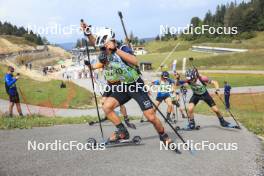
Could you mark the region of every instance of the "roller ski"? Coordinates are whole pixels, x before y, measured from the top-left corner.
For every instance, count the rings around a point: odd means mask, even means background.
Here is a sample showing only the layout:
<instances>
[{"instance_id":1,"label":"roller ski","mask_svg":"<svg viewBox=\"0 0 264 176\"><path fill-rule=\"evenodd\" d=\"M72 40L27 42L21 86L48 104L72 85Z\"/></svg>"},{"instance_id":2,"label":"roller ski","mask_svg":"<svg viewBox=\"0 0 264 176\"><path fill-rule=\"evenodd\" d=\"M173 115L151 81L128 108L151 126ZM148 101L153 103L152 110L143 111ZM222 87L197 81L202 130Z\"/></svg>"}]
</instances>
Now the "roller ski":
<instances>
[{"instance_id":1,"label":"roller ski","mask_svg":"<svg viewBox=\"0 0 264 176\"><path fill-rule=\"evenodd\" d=\"M196 127L195 122L193 118L192 120L190 120L188 125L186 126L188 127L184 127L182 128L178 126L176 126L176 130L193 131L191 130L200 130L200 126L198 124Z\"/></svg>"},{"instance_id":2,"label":"roller ski","mask_svg":"<svg viewBox=\"0 0 264 176\"><path fill-rule=\"evenodd\" d=\"M230 123L224 120L224 118L219 118L220 125L225 128L232 128L237 129L241 129L241 127L237 125L233 125Z\"/></svg>"},{"instance_id":3,"label":"roller ski","mask_svg":"<svg viewBox=\"0 0 264 176\"><path fill-rule=\"evenodd\" d=\"M129 134L127 130L123 130L125 131L115 131L112 135L107 141L100 143L98 143L106 146L104 147L112 147L121 146L134 145L138 145L142 143L142 140L140 136L135 136L131 139L129 139ZM94 146L98 144L97 141L93 138L89 138L87 142L90 146Z\"/></svg>"}]
</instances>

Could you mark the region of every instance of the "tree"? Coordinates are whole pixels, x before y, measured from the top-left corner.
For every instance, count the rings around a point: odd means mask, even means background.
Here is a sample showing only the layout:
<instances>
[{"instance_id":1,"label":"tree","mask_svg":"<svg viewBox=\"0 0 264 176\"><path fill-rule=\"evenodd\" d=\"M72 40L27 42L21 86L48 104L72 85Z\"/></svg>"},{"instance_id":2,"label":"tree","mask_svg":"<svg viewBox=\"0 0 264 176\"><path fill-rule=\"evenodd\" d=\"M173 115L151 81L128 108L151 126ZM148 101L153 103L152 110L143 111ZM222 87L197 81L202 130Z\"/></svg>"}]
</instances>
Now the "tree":
<instances>
[{"instance_id":1,"label":"tree","mask_svg":"<svg viewBox=\"0 0 264 176\"><path fill-rule=\"evenodd\" d=\"M197 27L200 26L201 20L199 17L193 17L191 20L191 25L192 23L193 27Z\"/></svg>"},{"instance_id":2,"label":"tree","mask_svg":"<svg viewBox=\"0 0 264 176\"><path fill-rule=\"evenodd\" d=\"M44 45L49 45L49 42L45 36L42 38L42 40Z\"/></svg>"},{"instance_id":3,"label":"tree","mask_svg":"<svg viewBox=\"0 0 264 176\"><path fill-rule=\"evenodd\" d=\"M207 25L211 25L213 21L213 17L211 11L210 10L206 13L203 23Z\"/></svg>"}]
</instances>

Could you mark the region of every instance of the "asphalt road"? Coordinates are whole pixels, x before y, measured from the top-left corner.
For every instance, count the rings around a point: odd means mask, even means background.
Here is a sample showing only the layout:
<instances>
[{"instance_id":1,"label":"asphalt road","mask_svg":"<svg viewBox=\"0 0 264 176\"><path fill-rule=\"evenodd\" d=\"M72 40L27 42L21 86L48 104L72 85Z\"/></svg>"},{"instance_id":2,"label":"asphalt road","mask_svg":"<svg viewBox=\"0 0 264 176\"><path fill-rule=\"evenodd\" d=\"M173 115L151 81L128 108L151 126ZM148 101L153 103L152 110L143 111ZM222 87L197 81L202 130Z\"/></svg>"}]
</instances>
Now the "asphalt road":
<instances>
[{"instance_id":1,"label":"asphalt road","mask_svg":"<svg viewBox=\"0 0 264 176\"><path fill-rule=\"evenodd\" d=\"M100 141L100 132L98 126L88 126L87 124L77 125L66 125L41 128L35 128L31 130L0 130L0 176L29 176L34 175L47 176L74 176L125 176L136 176L140 175L149 176L172 176L170 175L184 176L188 175L219 176L226 175L231 176L246 175L244 176L260 175L264 175L263 166L263 153L260 140L254 135L243 128L242 130L230 129L225 129L219 126L217 119L212 117L199 116L195 119L202 128L198 131L182 131L180 132L186 140L193 140L195 143L203 141L208 141L211 143L237 143L238 150L232 151L209 151L208 149L203 151L194 151L194 155L187 151L182 151L182 154L177 154L171 151L160 150L158 137L151 124L135 122L137 126L137 130L130 130L130 135L141 135L144 145L134 146L127 146L111 148L101 151L79 151L75 150L71 151L28 151L27 146L29 140L33 142L34 140L38 143L53 142L60 139L62 144L73 140L81 143L85 143L87 138L94 137ZM109 136L114 129L111 123L107 122L103 124L105 136ZM174 133L166 126L170 136L180 142ZM178 125L182 126L185 124L185 120L179 119Z\"/></svg>"}]
</instances>

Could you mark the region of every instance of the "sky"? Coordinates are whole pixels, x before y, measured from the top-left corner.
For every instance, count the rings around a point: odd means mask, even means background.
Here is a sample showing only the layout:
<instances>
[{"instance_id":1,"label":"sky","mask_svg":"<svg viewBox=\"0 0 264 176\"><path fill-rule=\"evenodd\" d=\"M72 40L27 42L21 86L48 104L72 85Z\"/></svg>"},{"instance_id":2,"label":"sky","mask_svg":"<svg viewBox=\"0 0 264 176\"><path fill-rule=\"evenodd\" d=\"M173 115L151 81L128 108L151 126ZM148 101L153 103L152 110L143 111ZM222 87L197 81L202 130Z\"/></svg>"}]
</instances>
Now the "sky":
<instances>
[{"instance_id":1,"label":"sky","mask_svg":"<svg viewBox=\"0 0 264 176\"><path fill-rule=\"evenodd\" d=\"M209 9L214 12L218 4L225 4L232 1L230 0L143 0L66 0L52 0L48 1L38 0L0 0L0 21L7 21L18 26L31 27L32 29L36 29L52 43L58 43L75 42L77 39L83 37L78 28L80 19L83 18L88 23L94 26L102 26L111 27L114 31L119 39L124 38L124 33L117 12L122 10L124 18L124 21L128 32L133 31L134 35L140 38L155 37L160 33L160 26L163 25L183 27L190 23L190 19L195 16L202 18ZM59 31L55 34L54 29L57 25L57 29L62 29L62 27L77 29L70 34L66 34ZM237 3L241 2L243 0L237 0ZM53 26L53 30L49 28ZM46 27L47 29L43 31Z\"/></svg>"}]
</instances>

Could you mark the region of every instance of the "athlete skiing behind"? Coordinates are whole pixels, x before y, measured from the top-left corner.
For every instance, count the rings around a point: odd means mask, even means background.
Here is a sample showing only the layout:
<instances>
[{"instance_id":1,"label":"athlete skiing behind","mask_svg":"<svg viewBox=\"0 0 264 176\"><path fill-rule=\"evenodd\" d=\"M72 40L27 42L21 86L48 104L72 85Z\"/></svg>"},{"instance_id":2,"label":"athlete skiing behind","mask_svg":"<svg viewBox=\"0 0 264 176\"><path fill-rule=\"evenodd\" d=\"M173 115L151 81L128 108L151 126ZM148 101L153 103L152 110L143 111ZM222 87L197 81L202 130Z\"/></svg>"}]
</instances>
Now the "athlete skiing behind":
<instances>
[{"instance_id":1,"label":"athlete skiing behind","mask_svg":"<svg viewBox=\"0 0 264 176\"><path fill-rule=\"evenodd\" d=\"M156 104L157 108L163 101L167 104L167 114L166 118L171 122L173 122L171 118L171 114L173 111L173 107L172 100L171 96L172 96L176 97L175 92L175 82L174 80L169 78L169 74L167 71L163 71L161 74L161 78L152 82L153 85L159 86L157 95L155 104ZM157 110L155 109L154 109L155 111Z\"/></svg>"},{"instance_id":2,"label":"athlete skiing behind","mask_svg":"<svg viewBox=\"0 0 264 176\"><path fill-rule=\"evenodd\" d=\"M217 93L220 91L218 82L214 80L210 80L209 78L205 76L199 75L196 69L188 69L186 72L186 80L179 80L179 84L183 86L184 85L188 85L192 88L193 94L189 102L188 112L188 116L189 120L188 128L193 129L195 129L194 111L195 107L200 100L202 100L208 104L208 105L211 109L217 116L219 120L221 126L224 127L235 128L235 126L232 126L229 122L225 121L222 115L222 114L216 105L213 99L208 92L206 88L207 84L212 84L215 88L215 92Z\"/></svg>"}]
</instances>

